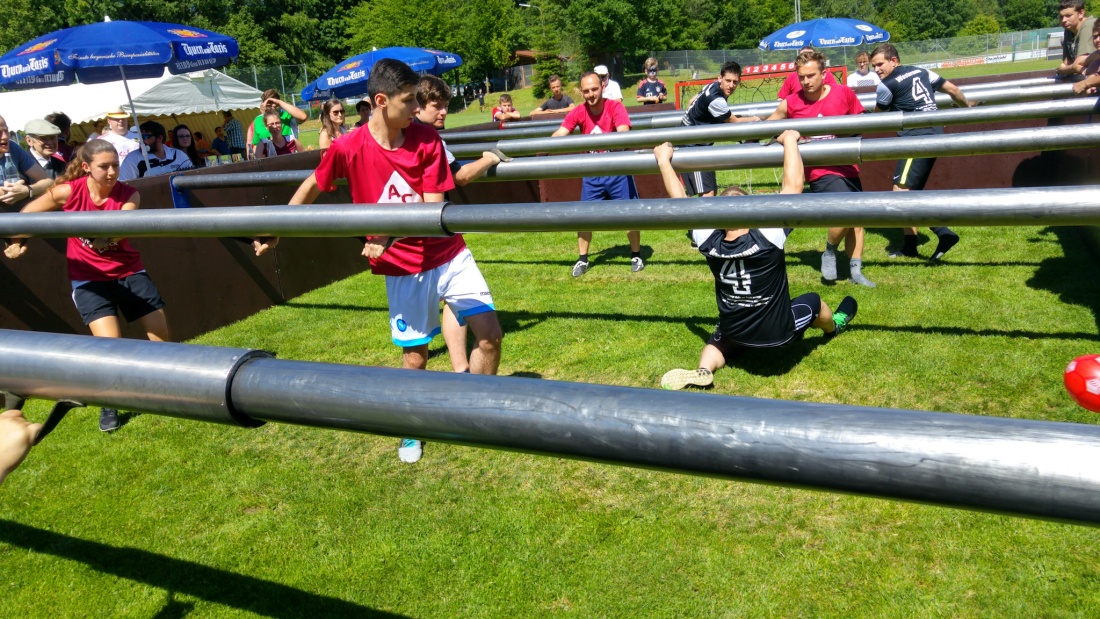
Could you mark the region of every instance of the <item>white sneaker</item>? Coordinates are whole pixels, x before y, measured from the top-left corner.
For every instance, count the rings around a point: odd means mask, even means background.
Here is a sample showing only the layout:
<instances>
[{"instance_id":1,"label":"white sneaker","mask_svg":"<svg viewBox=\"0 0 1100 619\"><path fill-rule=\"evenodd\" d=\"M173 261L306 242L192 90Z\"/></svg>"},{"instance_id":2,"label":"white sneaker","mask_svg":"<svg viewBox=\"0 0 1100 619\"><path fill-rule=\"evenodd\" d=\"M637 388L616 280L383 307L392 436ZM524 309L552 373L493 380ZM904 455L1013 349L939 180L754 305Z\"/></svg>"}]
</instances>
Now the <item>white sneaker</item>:
<instances>
[{"instance_id":1,"label":"white sneaker","mask_svg":"<svg viewBox=\"0 0 1100 619\"><path fill-rule=\"evenodd\" d=\"M401 462L410 463L416 463L422 458L423 452L423 441L412 439L402 439L398 452L399 458Z\"/></svg>"}]
</instances>

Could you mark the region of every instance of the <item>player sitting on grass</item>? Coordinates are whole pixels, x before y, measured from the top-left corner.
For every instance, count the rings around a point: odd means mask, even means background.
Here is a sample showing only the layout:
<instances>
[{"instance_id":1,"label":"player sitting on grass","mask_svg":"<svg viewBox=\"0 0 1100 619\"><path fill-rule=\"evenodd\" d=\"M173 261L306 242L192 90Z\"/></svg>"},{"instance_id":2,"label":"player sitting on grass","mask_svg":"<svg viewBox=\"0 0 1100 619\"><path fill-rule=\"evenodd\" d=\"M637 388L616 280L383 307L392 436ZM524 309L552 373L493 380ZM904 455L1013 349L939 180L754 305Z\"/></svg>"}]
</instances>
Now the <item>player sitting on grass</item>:
<instances>
[{"instance_id":1,"label":"player sitting on grass","mask_svg":"<svg viewBox=\"0 0 1100 619\"><path fill-rule=\"evenodd\" d=\"M713 273L719 313L719 324L703 349L697 370L675 369L664 374L661 384L664 389L679 390L689 386L708 387L713 384L713 372L722 367L746 348L766 348L782 346L800 339L809 325L822 330L829 339L845 330L857 312L857 302L850 296L844 297L835 313L813 291L792 299L789 295L784 249L785 240L792 229L769 228L755 229L693 230L692 235ZM802 160L798 148L799 132L787 130L777 138L784 148L784 167L781 193L790 194L802 193L805 180ZM672 166L673 148L668 142L654 149L666 190L673 199L687 197L679 177ZM723 191L722 196L745 195L744 191L735 186Z\"/></svg>"}]
</instances>

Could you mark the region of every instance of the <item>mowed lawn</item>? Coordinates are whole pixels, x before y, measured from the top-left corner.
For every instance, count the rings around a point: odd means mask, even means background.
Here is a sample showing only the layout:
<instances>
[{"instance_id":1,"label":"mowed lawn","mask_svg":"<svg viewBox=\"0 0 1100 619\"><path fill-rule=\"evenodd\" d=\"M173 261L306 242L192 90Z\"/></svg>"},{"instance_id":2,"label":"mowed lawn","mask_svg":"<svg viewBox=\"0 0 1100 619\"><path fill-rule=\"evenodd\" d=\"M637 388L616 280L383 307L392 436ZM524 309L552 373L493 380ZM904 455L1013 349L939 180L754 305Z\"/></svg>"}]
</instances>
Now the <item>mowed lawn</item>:
<instances>
[{"instance_id":1,"label":"mowed lawn","mask_svg":"<svg viewBox=\"0 0 1100 619\"><path fill-rule=\"evenodd\" d=\"M111 436L96 431L96 410L76 410L0 489L0 617L1096 617L1100 613L1100 534L1090 528L918 505L431 443L419 465L399 464L396 439L272 424L249 430L136 414ZM759 352L718 373L714 393L905 408L1093 424L1098 417L1074 406L1061 387L1061 371L1071 358L1098 350L1096 267L1072 229L1027 228L967 229L943 266L885 258L885 247L901 238L896 230L869 231L865 272L879 288L823 287L816 269L824 231L797 230L788 245L791 291L818 291L832 305L847 293L858 296L861 308L852 330L827 344L816 331L788 349ZM480 235L468 240L493 290L506 335L501 374L655 388L666 369L692 366L717 316L710 273L680 232L642 233L649 267L632 275L623 233L596 233L592 269L581 279L570 278L576 243L571 234ZM195 343L264 348L285 359L396 366L400 352L390 343L383 280L364 273L200 338ZM450 369L440 340L430 370ZM27 414L41 421L48 406L34 401Z\"/></svg>"}]
</instances>

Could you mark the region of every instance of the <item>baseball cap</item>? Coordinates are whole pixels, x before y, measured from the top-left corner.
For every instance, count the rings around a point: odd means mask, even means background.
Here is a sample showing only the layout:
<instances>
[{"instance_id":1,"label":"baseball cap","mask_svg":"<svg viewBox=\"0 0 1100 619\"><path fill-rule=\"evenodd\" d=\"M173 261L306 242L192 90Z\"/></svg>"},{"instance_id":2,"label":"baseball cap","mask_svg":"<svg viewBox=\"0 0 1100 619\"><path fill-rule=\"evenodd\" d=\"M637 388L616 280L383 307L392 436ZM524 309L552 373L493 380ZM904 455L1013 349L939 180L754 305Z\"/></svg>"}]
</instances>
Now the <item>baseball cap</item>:
<instances>
[{"instance_id":1,"label":"baseball cap","mask_svg":"<svg viewBox=\"0 0 1100 619\"><path fill-rule=\"evenodd\" d=\"M28 135L41 136L55 136L60 134L60 129L55 125L43 119L32 119L25 124L24 133Z\"/></svg>"},{"instance_id":2,"label":"baseball cap","mask_svg":"<svg viewBox=\"0 0 1100 619\"><path fill-rule=\"evenodd\" d=\"M598 65L592 70L598 75L603 76L607 76L609 73L608 68L604 65Z\"/></svg>"},{"instance_id":3,"label":"baseball cap","mask_svg":"<svg viewBox=\"0 0 1100 619\"><path fill-rule=\"evenodd\" d=\"M130 118L130 114L124 111L121 106L108 112L106 115L107 118L118 119L126 119Z\"/></svg>"}]
</instances>

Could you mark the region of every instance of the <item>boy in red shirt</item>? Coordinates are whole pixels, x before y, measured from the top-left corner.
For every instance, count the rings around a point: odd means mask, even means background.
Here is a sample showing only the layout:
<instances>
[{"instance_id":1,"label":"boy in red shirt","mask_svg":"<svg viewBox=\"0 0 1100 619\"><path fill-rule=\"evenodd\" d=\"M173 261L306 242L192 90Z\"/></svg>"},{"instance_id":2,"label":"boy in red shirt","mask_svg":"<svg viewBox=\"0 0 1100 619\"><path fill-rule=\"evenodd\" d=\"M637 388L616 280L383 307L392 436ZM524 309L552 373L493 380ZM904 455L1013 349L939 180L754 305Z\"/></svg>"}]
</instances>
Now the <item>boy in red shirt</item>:
<instances>
[{"instance_id":1,"label":"boy in red shirt","mask_svg":"<svg viewBox=\"0 0 1100 619\"><path fill-rule=\"evenodd\" d=\"M337 140L325 153L316 171L298 189L289 204L313 203L320 191L335 191L335 179L347 178L354 203L443 202L443 193L455 187L441 140L434 127L411 122L419 109L417 90L419 76L403 63L387 58L374 66L367 89L375 108L366 126ZM393 342L403 348L403 368L426 369L429 343L440 331L439 301L446 301L461 323L468 324L477 341L470 357L471 371L482 374L496 374L499 363L502 333L491 294L460 234L449 237L367 237L362 254L370 260L372 273L385 276ZM422 456L422 441L404 438L398 451L402 462L416 462ZM272 244L260 241L256 249L259 254Z\"/></svg>"},{"instance_id":2,"label":"boy in red shirt","mask_svg":"<svg viewBox=\"0 0 1100 619\"><path fill-rule=\"evenodd\" d=\"M590 72L581 76L580 87L585 104L574 108L564 119L561 126L553 133L552 137L567 136L579 125L583 134L596 134L629 131L632 125L624 106L620 102L604 98L602 81L598 74ZM638 199L638 194L632 176L586 177L582 180L581 201L608 200L623 200ZM572 277L581 277L589 268L588 254L592 232L578 232L579 258L572 270ZM645 265L640 255L640 231L628 231L627 235L631 250L631 271L636 272L643 270Z\"/></svg>"},{"instance_id":3,"label":"boy in red shirt","mask_svg":"<svg viewBox=\"0 0 1100 619\"><path fill-rule=\"evenodd\" d=\"M812 118L864 113L864 108L852 90L846 86L837 83L829 84L824 79L825 56L818 52L810 50L801 52L796 61L796 70L802 89L784 98L768 120L791 118ZM846 248L850 257L850 282L874 288L876 286L862 274L863 228L829 228L826 249L822 256L821 270L823 281L834 284L837 278L836 251L842 239L846 239ZM838 192L862 192L858 165L839 165L806 167L806 176L813 193ZM829 135L816 137L813 139L831 139L836 136Z\"/></svg>"}]
</instances>

